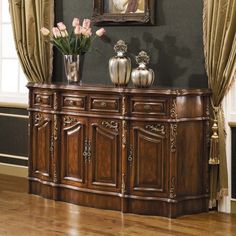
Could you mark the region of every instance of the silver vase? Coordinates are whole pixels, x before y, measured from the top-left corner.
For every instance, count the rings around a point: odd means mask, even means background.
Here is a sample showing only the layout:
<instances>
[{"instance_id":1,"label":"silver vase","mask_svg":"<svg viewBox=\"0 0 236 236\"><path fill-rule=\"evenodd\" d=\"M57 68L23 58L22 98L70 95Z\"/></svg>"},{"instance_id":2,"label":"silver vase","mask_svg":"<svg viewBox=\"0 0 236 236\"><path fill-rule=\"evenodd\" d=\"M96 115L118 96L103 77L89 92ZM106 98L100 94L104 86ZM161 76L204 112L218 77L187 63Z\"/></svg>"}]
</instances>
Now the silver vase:
<instances>
[{"instance_id":1,"label":"silver vase","mask_svg":"<svg viewBox=\"0 0 236 236\"><path fill-rule=\"evenodd\" d=\"M131 70L131 62L130 58L125 56L125 54L127 51L127 46L124 41L121 40L120 39L114 47L114 49L117 54L116 56L111 58L109 61L109 70L110 76L112 83L119 87L126 87L130 80Z\"/></svg>"},{"instance_id":2,"label":"silver vase","mask_svg":"<svg viewBox=\"0 0 236 236\"><path fill-rule=\"evenodd\" d=\"M65 72L67 79L69 83L73 83L81 85L82 83L82 76L84 60L84 55L64 55L64 62Z\"/></svg>"},{"instance_id":3,"label":"silver vase","mask_svg":"<svg viewBox=\"0 0 236 236\"><path fill-rule=\"evenodd\" d=\"M147 64L148 64L150 59L146 52L142 51L141 51L137 57L136 55L136 61L139 66L138 67L138 68L132 70L131 77L131 79L135 87L140 88L146 88L151 87L154 81L155 76L153 70L147 68Z\"/></svg>"}]
</instances>

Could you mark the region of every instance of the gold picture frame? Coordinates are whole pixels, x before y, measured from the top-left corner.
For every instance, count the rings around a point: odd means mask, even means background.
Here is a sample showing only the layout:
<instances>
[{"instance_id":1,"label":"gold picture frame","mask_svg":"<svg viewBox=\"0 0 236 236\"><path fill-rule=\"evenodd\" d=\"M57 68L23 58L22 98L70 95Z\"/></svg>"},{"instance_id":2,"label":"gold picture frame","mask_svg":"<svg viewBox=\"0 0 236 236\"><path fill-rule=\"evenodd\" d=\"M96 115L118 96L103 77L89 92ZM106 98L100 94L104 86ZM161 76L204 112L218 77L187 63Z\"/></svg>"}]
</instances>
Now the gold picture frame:
<instances>
[{"instance_id":1,"label":"gold picture frame","mask_svg":"<svg viewBox=\"0 0 236 236\"><path fill-rule=\"evenodd\" d=\"M151 25L155 24L155 6L156 0L94 0L93 15L92 19L95 25Z\"/></svg>"}]
</instances>

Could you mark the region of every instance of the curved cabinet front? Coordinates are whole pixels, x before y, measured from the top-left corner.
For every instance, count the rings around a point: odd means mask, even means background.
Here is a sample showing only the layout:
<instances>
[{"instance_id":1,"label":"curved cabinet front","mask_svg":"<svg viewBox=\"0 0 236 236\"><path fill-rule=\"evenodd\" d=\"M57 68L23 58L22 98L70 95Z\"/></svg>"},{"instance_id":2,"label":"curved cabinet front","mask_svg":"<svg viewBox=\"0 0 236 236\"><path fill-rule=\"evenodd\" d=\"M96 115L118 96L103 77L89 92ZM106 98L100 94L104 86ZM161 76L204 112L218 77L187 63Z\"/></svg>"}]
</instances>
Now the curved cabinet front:
<instances>
[{"instance_id":1,"label":"curved cabinet front","mask_svg":"<svg viewBox=\"0 0 236 236\"><path fill-rule=\"evenodd\" d=\"M207 211L208 207L208 184L207 161L208 100L209 90L203 90L142 89L137 89L84 86L33 84L28 84L30 95L29 111L30 117L29 132L30 136L29 147L29 192L48 198L93 207L143 214L159 215L171 217ZM190 111L187 112L183 104L183 100Z\"/></svg>"},{"instance_id":2,"label":"curved cabinet front","mask_svg":"<svg viewBox=\"0 0 236 236\"><path fill-rule=\"evenodd\" d=\"M31 176L38 178L44 181L52 181L53 179L53 175L52 152L52 126L53 122L52 117L51 115L38 113L35 113L31 116L33 117L32 128L33 135L32 138L32 156L33 158L31 163L30 161Z\"/></svg>"},{"instance_id":3,"label":"curved cabinet front","mask_svg":"<svg viewBox=\"0 0 236 236\"><path fill-rule=\"evenodd\" d=\"M168 156L168 144L166 136L167 131L165 125L166 124L159 124L153 123L143 122L141 123L135 123L131 125L131 142L130 146L132 150L133 154L133 160L129 160L131 165L130 192L133 195L137 195L151 197L157 196L158 197L168 197L167 192L168 182L167 184L168 174L169 160L165 157Z\"/></svg>"},{"instance_id":4,"label":"curved cabinet front","mask_svg":"<svg viewBox=\"0 0 236 236\"><path fill-rule=\"evenodd\" d=\"M60 183L65 185L72 186L81 187L86 185L86 173L87 175L86 166L86 160L84 157L84 152L86 136L86 131L87 125L86 120L76 117L62 116L63 124L62 122L61 141L61 154L60 163L61 168L60 172L61 176L60 179Z\"/></svg>"},{"instance_id":5,"label":"curved cabinet front","mask_svg":"<svg viewBox=\"0 0 236 236\"><path fill-rule=\"evenodd\" d=\"M114 192L120 193L120 184L121 182L119 174L121 169L120 163L120 151L121 147L120 142L120 136L118 128L120 126L119 121L102 120L96 119L91 119L89 125L89 140L91 148L91 156L89 162L89 188L103 191Z\"/></svg>"}]
</instances>

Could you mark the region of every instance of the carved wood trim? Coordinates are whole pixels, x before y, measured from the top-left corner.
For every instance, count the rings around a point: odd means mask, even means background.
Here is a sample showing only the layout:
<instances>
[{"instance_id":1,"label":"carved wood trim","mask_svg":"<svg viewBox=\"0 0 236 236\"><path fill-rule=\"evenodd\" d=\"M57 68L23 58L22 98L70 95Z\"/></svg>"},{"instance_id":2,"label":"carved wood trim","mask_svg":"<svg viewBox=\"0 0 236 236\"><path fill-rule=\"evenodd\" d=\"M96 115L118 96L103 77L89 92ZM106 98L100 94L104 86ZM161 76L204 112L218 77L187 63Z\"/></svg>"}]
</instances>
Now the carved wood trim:
<instances>
[{"instance_id":1,"label":"carved wood trim","mask_svg":"<svg viewBox=\"0 0 236 236\"><path fill-rule=\"evenodd\" d=\"M152 131L150 132L159 133L164 136L166 134L165 130L165 126L161 124L156 124L154 125L146 125L145 127L146 129Z\"/></svg>"},{"instance_id":2,"label":"carved wood trim","mask_svg":"<svg viewBox=\"0 0 236 236\"><path fill-rule=\"evenodd\" d=\"M178 118L177 111L177 100L175 99L173 99L171 111L170 109L170 115L172 119L177 119Z\"/></svg>"},{"instance_id":3,"label":"carved wood trim","mask_svg":"<svg viewBox=\"0 0 236 236\"><path fill-rule=\"evenodd\" d=\"M126 113L126 97L124 96L122 96L122 115L123 117Z\"/></svg>"},{"instance_id":4,"label":"carved wood trim","mask_svg":"<svg viewBox=\"0 0 236 236\"><path fill-rule=\"evenodd\" d=\"M57 167L56 163L57 159L56 161L54 154L54 150L56 145L56 143L58 139L58 119L57 115L54 115L53 124L53 131L52 142L51 140L53 147L52 153L53 165L53 179L54 183L57 183L58 179L57 174ZM54 109L55 107L55 103L54 104ZM56 100L56 104L57 106L57 102ZM55 97L53 98L55 99ZM53 101L55 102L55 100Z\"/></svg>"},{"instance_id":5,"label":"carved wood trim","mask_svg":"<svg viewBox=\"0 0 236 236\"><path fill-rule=\"evenodd\" d=\"M171 178L170 187L170 198L172 199L176 197L176 185L175 187L176 183L176 178L174 176Z\"/></svg>"},{"instance_id":6,"label":"carved wood trim","mask_svg":"<svg viewBox=\"0 0 236 236\"><path fill-rule=\"evenodd\" d=\"M50 139L50 149L51 157L53 160L54 154L54 139L53 134Z\"/></svg>"},{"instance_id":7,"label":"carved wood trim","mask_svg":"<svg viewBox=\"0 0 236 236\"><path fill-rule=\"evenodd\" d=\"M34 124L37 125L41 124L44 120L44 118L42 114L41 113L37 113L34 117Z\"/></svg>"},{"instance_id":8,"label":"carved wood trim","mask_svg":"<svg viewBox=\"0 0 236 236\"><path fill-rule=\"evenodd\" d=\"M122 122L122 147L125 148L127 143L127 136L126 138L127 134L127 123L124 119Z\"/></svg>"},{"instance_id":9,"label":"carved wood trim","mask_svg":"<svg viewBox=\"0 0 236 236\"><path fill-rule=\"evenodd\" d=\"M117 122L113 121L102 121L102 125L107 128L112 129L113 129L117 132L118 132L118 128L119 126Z\"/></svg>"},{"instance_id":10,"label":"carved wood trim","mask_svg":"<svg viewBox=\"0 0 236 236\"><path fill-rule=\"evenodd\" d=\"M206 116L208 116L209 118L210 114L210 109L209 102L207 102L206 109Z\"/></svg>"},{"instance_id":11,"label":"carved wood trim","mask_svg":"<svg viewBox=\"0 0 236 236\"><path fill-rule=\"evenodd\" d=\"M177 139L176 141L177 133L177 124L175 123L173 124L171 124L170 127L171 128L170 133L170 138L171 148L171 152L176 152L177 146L176 147L177 143L176 145Z\"/></svg>"},{"instance_id":12,"label":"carved wood trim","mask_svg":"<svg viewBox=\"0 0 236 236\"><path fill-rule=\"evenodd\" d=\"M122 176L122 180L121 189L121 193L123 197L125 194L126 189L126 185L125 180L126 176L123 172Z\"/></svg>"},{"instance_id":13,"label":"carved wood trim","mask_svg":"<svg viewBox=\"0 0 236 236\"><path fill-rule=\"evenodd\" d=\"M75 118L73 118L69 116L65 116L63 119L63 126L65 127L66 126L70 126L79 121Z\"/></svg>"},{"instance_id":14,"label":"carved wood trim","mask_svg":"<svg viewBox=\"0 0 236 236\"><path fill-rule=\"evenodd\" d=\"M57 141L58 139L58 119L57 115L54 115L54 123L53 127L54 141Z\"/></svg>"},{"instance_id":15,"label":"carved wood trim","mask_svg":"<svg viewBox=\"0 0 236 236\"><path fill-rule=\"evenodd\" d=\"M58 182L57 172L56 167L56 163L57 162L53 161L53 182L56 183Z\"/></svg>"},{"instance_id":16,"label":"carved wood trim","mask_svg":"<svg viewBox=\"0 0 236 236\"><path fill-rule=\"evenodd\" d=\"M179 96L183 94L185 92L181 89L176 89L175 92L177 96Z\"/></svg>"},{"instance_id":17,"label":"carved wood trim","mask_svg":"<svg viewBox=\"0 0 236 236\"><path fill-rule=\"evenodd\" d=\"M58 96L56 92L54 94L54 110L57 110L58 108Z\"/></svg>"}]
</instances>

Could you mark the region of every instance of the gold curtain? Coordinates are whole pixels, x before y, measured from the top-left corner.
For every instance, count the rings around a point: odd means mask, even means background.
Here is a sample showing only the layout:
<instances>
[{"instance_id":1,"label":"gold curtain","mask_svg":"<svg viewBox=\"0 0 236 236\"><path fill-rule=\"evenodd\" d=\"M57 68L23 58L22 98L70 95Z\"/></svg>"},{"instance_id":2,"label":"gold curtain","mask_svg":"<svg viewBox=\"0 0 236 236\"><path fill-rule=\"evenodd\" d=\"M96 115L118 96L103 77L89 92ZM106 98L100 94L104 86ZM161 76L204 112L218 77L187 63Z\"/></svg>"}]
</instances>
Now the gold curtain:
<instances>
[{"instance_id":1,"label":"gold curtain","mask_svg":"<svg viewBox=\"0 0 236 236\"><path fill-rule=\"evenodd\" d=\"M23 70L27 77L29 82L50 82L52 73L52 60L53 56L52 51L52 47L49 43L45 43L43 38L40 32L41 27L53 28L54 20L54 0L9 0L10 12L12 20L12 24L15 42L17 53L21 63Z\"/></svg>"},{"instance_id":2,"label":"gold curtain","mask_svg":"<svg viewBox=\"0 0 236 236\"><path fill-rule=\"evenodd\" d=\"M222 101L224 97L229 89L232 82L235 78L236 70L236 0L204 0L203 23L205 60L207 73L208 75L209 87L212 91L211 103L212 107L212 120L214 120L213 130L213 134L211 137L211 146L209 162L210 166L210 207L215 207L217 199L227 195L228 191L227 165L226 160L225 137L224 120L224 116L222 106Z\"/></svg>"}]
</instances>

